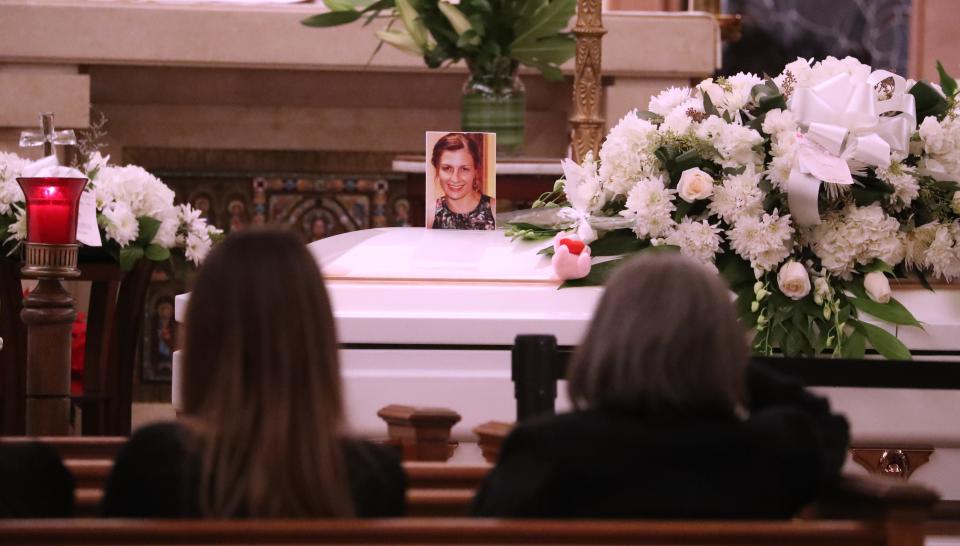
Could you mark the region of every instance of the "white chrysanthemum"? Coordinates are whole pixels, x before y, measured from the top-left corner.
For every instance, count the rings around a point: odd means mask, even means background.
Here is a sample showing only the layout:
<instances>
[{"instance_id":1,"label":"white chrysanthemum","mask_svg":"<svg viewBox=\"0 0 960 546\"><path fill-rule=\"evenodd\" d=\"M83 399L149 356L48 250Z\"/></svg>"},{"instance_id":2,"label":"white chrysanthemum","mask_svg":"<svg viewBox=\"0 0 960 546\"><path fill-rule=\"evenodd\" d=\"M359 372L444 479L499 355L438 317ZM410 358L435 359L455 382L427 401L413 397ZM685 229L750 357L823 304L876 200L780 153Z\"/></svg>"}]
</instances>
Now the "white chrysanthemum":
<instances>
[{"instance_id":1,"label":"white chrysanthemum","mask_svg":"<svg viewBox=\"0 0 960 546\"><path fill-rule=\"evenodd\" d=\"M721 235L722 230L712 225L706 220L698 222L689 217L685 217L672 233L666 237L665 242L679 247L682 254L706 264L714 264L715 256L719 252L722 239Z\"/></svg>"},{"instance_id":2,"label":"white chrysanthemum","mask_svg":"<svg viewBox=\"0 0 960 546\"><path fill-rule=\"evenodd\" d=\"M798 129L797 119L794 113L790 110L772 109L765 114L762 126L763 131L769 135L778 135L782 133L795 133Z\"/></svg>"},{"instance_id":3,"label":"white chrysanthemum","mask_svg":"<svg viewBox=\"0 0 960 546\"><path fill-rule=\"evenodd\" d=\"M904 262L907 267L911 269L924 269L928 267L925 261L927 251L934 239L941 224L935 222L931 222L916 228L904 235L904 243L905 255Z\"/></svg>"},{"instance_id":4,"label":"white chrysanthemum","mask_svg":"<svg viewBox=\"0 0 960 546\"><path fill-rule=\"evenodd\" d=\"M743 216L757 217L762 213L763 193L759 186L760 176L748 170L740 175L735 175L725 178L721 184L714 186L714 194L708 208L711 213L717 215L730 225L734 224Z\"/></svg>"},{"instance_id":5,"label":"white chrysanthemum","mask_svg":"<svg viewBox=\"0 0 960 546\"><path fill-rule=\"evenodd\" d=\"M139 226L137 218L125 202L119 201L111 204L102 210L102 214L107 220L105 231L108 238L115 241L122 247L126 246L138 236L139 230Z\"/></svg>"},{"instance_id":6,"label":"white chrysanthemum","mask_svg":"<svg viewBox=\"0 0 960 546\"><path fill-rule=\"evenodd\" d=\"M766 175L775 187L782 189L784 188L792 170L796 166L799 149L799 142L796 132L782 132L775 135L771 138L771 154L772 158L767 168Z\"/></svg>"},{"instance_id":7,"label":"white chrysanthemum","mask_svg":"<svg viewBox=\"0 0 960 546\"><path fill-rule=\"evenodd\" d=\"M701 101L703 95L708 95L713 105L716 106L722 102L724 94L724 89L712 79L708 78L703 80L698 84L696 86L696 90L699 91Z\"/></svg>"},{"instance_id":8,"label":"white chrysanthemum","mask_svg":"<svg viewBox=\"0 0 960 546\"><path fill-rule=\"evenodd\" d=\"M99 207L105 207L114 202L125 203L136 217L147 216L154 216L173 206L174 200L174 192L153 175L140 167L130 165L122 167L106 166L101 168L97 175L94 187L95 196Z\"/></svg>"},{"instance_id":9,"label":"white chrysanthemum","mask_svg":"<svg viewBox=\"0 0 960 546\"><path fill-rule=\"evenodd\" d=\"M653 113L661 116L665 116L679 105L690 98L692 91L689 87L671 87L666 89L650 99L648 105L648 110Z\"/></svg>"},{"instance_id":10,"label":"white chrysanthemum","mask_svg":"<svg viewBox=\"0 0 960 546\"><path fill-rule=\"evenodd\" d=\"M689 113L704 115L702 98L690 98L677 106L667 114L659 127L660 133L672 133L678 135L686 133L694 123Z\"/></svg>"},{"instance_id":11,"label":"white chrysanthemum","mask_svg":"<svg viewBox=\"0 0 960 546\"><path fill-rule=\"evenodd\" d=\"M603 196L602 186L597 169L597 165L592 152L588 152L580 166L570 159L564 159L561 163L564 173L565 182L564 189L566 196L572 207L581 212L594 212L602 208L605 203Z\"/></svg>"},{"instance_id":12,"label":"white chrysanthemum","mask_svg":"<svg viewBox=\"0 0 960 546\"><path fill-rule=\"evenodd\" d=\"M949 226L940 225L924 256L924 265L933 270L934 275L949 282L960 277L960 246L957 245L958 227L956 223Z\"/></svg>"},{"instance_id":13,"label":"white chrysanthemum","mask_svg":"<svg viewBox=\"0 0 960 546\"><path fill-rule=\"evenodd\" d=\"M16 219L8 228L9 236L8 240L21 241L27 238L27 227L25 210L13 204L10 209ZM7 241L0 241L1 244Z\"/></svg>"},{"instance_id":14,"label":"white chrysanthemum","mask_svg":"<svg viewBox=\"0 0 960 546\"><path fill-rule=\"evenodd\" d=\"M756 275L775 269L781 262L791 255L793 228L790 223L790 215L779 216L776 210L771 214L764 214L760 217L742 217L733 228L727 231L727 237L733 250L739 255L750 262Z\"/></svg>"},{"instance_id":15,"label":"white chrysanthemum","mask_svg":"<svg viewBox=\"0 0 960 546\"><path fill-rule=\"evenodd\" d=\"M696 131L698 137L711 143L720 155L719 163L725 167L757 166L762 163L762 156L754 149L763 143L763 138L757 131L735 123L729 123L716 116L712 116L699 125Z\"/></svg>"},{"instance_id":16,"label":"white chrysanthemum","mask_svg":"<svg viewBox=\"0 0 960 546\"><path fill-rule=\"evenodd\" d=\"M91 176L91 180L96 180L96 175L101 170L108 165L110 156L104 156L98 151L91 154L84 166L84 172Z\"/></svg>"},{"instance_id":17,"label":"white chrysanthemum","mask_svg":"<svg viewBox=\"0 0 960 546\"><path fill-rule=\"evenodd\" d=\"M4 215L11 212L11 205L15 203L22 203L25 198L23 193L16 179L20 174L23 168L30 162L14 154L0 152L0 215Z\"/></svg>"},{"instance_id":18,"label":"white chrysanthemum","mask_svg":"<svg viewBox=\"0 0 960 546\"><path fill-rule=\"evenodd\" d=\"M807 79L801 86L815 86L837 75L843 74L848 75L853 81L864 81L872 71L871 67L862 63L852 56L848 56L843 59L838 59L832 56L829 56L824 59L816 63L812 66Z\"/></svg>"},{"instance_id":19,"label":"white chrysanthemum","mask_svg":"<svg viewBox=\"0 0 960 546\"><path fill-rule=\"evenodd\" d=\"M629 192L626 203L626 209L619 214L635 221L634 230L640 238L655 238L665 236L673 226L672 214L675 209L672 197L677 191L667 189L661 177L641 179Z\"/></svg>"},{"instance_id":20,"label":"white chrysanthemum","mask_svg":"<svg viewBox=\"0 0 960 546\"><path fill-rule=\"evenodd\" d=\"M875 203L866 207L860 207L849 205L841 211L835 211L826 215L821 224L817 225L810 234L810 247L820 259L825 269L833 274L849 279L856 266L869 264L877 258L892 266L904 260L905 250L899 222L894 218L887 216L879 204Z\"/></svg>"},{"instance_id":21,"label":"white chrysanthemum","mask_svg":"<svg viewBox=\"0 0 960 546\"><path fill-rule=\"evenodd\" d=\"M190 232L186 235L185 248L185 256L195 264L198 265L208 253L212 245L211 239L205 230L201 232Z\"/></svg>"},{"instance_id":22,"label":"white chrysanthemum","mask_svg":"<svg viewBox=\"0 0 960 546\"><path fill-rule=\"evenodd\" d=\"M660 144L660 136L655 126L645 120L639 118L635 111L631 111L619 121L617 125L612 129L601 147L600 154L601 165L599 173L605 190L615 195L626 195L639 179L658 176L660 171L657 160L653 154Z\"/></svg>"},{"instance_id":23,"label":"white chrysanthemum","mask_svg":"<svg viewBox=\"0 0 960 546\"><path fill-rule=\"evenodd\" d=\"M751 92L754 86L763 83L763 79L754 74L741 72L733 76L726 78L726 83L723 95L721 100L717 107L732 114L744 108L751 101Z\"/></svg>"},{"instance_id":24,"label":"white chrysanthemum","mask_svg":"<svg viewBox=\"0 0 960 546\"><path fill-rule=\"evenodd\" d=\"M877 168L876 173L879 179L889 184L893 187L894 191L889 197L889 201L892 206L893 210L900 210L910 205L919 195L919 184L915 176L898 164L895 169L893 166L889 169Z\"/></svg>"}]
</instances>

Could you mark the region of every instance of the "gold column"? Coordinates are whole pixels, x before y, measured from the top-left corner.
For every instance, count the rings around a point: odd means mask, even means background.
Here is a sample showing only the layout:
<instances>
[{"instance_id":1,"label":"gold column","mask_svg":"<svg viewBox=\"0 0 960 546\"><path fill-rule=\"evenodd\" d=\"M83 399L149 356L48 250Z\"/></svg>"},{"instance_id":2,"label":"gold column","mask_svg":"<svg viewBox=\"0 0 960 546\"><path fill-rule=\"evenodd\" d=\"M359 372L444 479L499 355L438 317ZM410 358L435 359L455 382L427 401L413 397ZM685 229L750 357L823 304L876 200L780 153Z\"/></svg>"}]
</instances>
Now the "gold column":
<instances>
[{"instance_id":1,"label":"gold column","mask_svg":"<svg viewBox=\"0 0 960 546\"><path fill-rule=\"evenodd\" d=\"M578 13L576 25L572 31L576 38L576 49L573 103L573 114L571 118L573 160L580 163L588 151L593 151L595 158L598 153L604 130L604 118L600 115L601 85L601 40L606 31L602 28L601 0L578 0Z\"/></svg>"}]
</instances>

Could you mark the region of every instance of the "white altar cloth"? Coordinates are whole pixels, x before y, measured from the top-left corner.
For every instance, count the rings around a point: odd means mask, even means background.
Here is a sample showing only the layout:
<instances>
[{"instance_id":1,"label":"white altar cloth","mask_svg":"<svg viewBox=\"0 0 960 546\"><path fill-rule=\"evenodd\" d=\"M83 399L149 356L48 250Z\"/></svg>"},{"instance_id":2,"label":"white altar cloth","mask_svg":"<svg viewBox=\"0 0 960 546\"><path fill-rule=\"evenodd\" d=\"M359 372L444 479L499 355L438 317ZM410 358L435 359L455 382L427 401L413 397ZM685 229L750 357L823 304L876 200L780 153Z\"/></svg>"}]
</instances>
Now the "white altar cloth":
<instances>
[{"instance_id":1,"label":"white altar cloth","mask_svg":"<svg viewBox=\"0 0 960 546\"><path fill-rule=\"evenodd\" d=\"M386 427L376 415L377 409L392 403L453 408L464 417L454 429L455 439L473 441L472 428L489 420L515 421L514 388L510 378L511 366L510 348L517 334L554 334L562 347L578 345L603 290L597 287L558 290L548 259L535 253L546 243L511 242L500 232L433 231L420 228L381 228L343 234L309 244L324 272L337 324L350 430L363 436L383 437ZM935 447L930 462L916 470L911 479L936 487L946 499L960 500L960 430L953 423L960 410L960 391L830 387L815 389L830 399L833 407L849 417L854 445L897 448ZM929 352L918 358L957 359L960 354L960 291L948 288L932 293L916 286L896 287L893 294L925 324L926 332L911 327L897 332L911 349ZM183 320L187 295L177 297L177 320ZM562 385L558 390L558 409L569 407ZM848 469L862 471L851 462Z\"/></svg>"}]
</instances>

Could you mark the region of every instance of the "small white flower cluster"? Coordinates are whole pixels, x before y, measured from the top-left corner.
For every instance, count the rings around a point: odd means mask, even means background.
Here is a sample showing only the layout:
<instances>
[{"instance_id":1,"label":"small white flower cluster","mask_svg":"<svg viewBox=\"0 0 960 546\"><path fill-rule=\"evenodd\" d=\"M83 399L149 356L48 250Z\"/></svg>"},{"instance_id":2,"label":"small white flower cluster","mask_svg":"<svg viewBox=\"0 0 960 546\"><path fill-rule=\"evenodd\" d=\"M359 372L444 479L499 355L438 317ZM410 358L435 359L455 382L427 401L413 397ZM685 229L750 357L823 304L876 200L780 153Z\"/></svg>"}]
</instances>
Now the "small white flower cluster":
<instances>
[{"instance_id":1,"label":"small white flower cluster","mask_svg":"<svg viewBox=\"0 0 960 546\"><path fill-rule=\"evenodd\" d=\"M727 232L731 248L741 256L749 261L755 273L759 277L762 272L771 271L784 260L792 254L792 237L794 230L790 222L790 215L780 216L776 210L772 213L756 217L749 216L741 218L733 228Z\"/></svg>"},{"instance_id":2,"label":"small white flower cluster","mask_svg":"<svg viewBox=\"0 0 960 546\"><path fill-rule=\"evenodd\" d=\"M87 191L92 194L102 219L101 224L106 240L115 242L121 249L136 241L140 233L140 218L147 217L161 222L157 233L149 243L166 249L183 248L188 259L199 264L212 245L211 237L221 231L209 225L188 205L175 206L175 193L160 180L139 166L115 166L109 164L109 158L95 152L83 168L90 178ZM9 229L12 238L18 241L26 237L25 223L22 210L24 197L16 181L18 175L29 162L13 154L0 153L0 215L13 215L15 220Z\"/></svg>"}]
</instances>

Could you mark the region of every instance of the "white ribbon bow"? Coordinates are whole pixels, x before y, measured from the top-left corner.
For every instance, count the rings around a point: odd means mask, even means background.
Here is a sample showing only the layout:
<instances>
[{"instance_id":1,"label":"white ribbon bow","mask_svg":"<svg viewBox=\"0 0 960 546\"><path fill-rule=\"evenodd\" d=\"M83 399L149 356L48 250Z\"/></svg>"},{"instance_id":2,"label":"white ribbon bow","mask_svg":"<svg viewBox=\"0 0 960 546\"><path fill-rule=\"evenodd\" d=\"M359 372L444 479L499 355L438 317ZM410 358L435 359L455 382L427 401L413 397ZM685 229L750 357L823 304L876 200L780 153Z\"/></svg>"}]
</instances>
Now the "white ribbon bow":
<instances>
[{"instance_id":1,"label":"white ribbon bow","mask_svg":"<svg viewBox=\"0 0 960 546\"><path fill-rule=\"evenodd\" d=\"M839 74L813 87L797 89L791 97L789 107L796 115L799 123L806 131L801 141L797 161L789 176L786 187L791 215L800 226L820 224L817 202L821 181L845 186L854 184L848 161L883 168L889 167L891 151L908 152L912 129L916 127L916 109L914 97L907 92L905 78L887 71L878 69L865 77L847 74ZM882 101L878 96L877 85L891 86L884 90L890 95Z\"/></svg>"}]
</instances>

